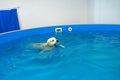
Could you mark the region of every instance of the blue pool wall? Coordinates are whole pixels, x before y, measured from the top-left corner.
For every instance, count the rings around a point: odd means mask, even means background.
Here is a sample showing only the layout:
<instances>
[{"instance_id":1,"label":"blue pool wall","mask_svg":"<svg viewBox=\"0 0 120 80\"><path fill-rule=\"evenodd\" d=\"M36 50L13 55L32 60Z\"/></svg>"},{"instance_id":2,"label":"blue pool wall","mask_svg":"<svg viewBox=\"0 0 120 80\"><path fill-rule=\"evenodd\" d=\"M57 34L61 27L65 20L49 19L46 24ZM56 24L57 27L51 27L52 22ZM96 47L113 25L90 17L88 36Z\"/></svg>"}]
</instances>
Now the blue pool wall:
<instances>
[{"instance_id":1,"label":"blue pool wall","mask_svg":"<svg viewBox=\"0 0 120 80\"><path fill-rule=\"evenodd\" d=\"M44 27L32 29L24 30L17 31L3 34L0 34L0 44L13 40L28 36L35 35L43 34L48 33L54 33L55 32L55 28L62 28L62 32L69 32L68 29L70 27L71 27L73 32L76 31L120 31L120 25L116 25L106 24L96 24L92 25L94 24L90 24L88 25L69 25L55 26Z\"/></svg>"}]
</instances>

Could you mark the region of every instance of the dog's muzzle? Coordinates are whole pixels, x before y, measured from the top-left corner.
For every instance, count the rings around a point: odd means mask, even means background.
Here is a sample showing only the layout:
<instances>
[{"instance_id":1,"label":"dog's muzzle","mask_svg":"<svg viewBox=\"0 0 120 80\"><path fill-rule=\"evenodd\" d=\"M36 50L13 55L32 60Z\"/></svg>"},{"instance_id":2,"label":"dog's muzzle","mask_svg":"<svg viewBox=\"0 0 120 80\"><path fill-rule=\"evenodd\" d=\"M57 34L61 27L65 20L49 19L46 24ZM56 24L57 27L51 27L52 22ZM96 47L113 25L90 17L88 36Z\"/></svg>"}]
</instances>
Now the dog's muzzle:
<instances>
[{"instance_id":1,"label":"dog's muzzle","mask_svg":"<svg viewBox=\"0 0 120 80\"><path fill-rule=\"evenodd\" d=\"M59 42L58 38L56 42Z\"/></svg>"}]
</instances>

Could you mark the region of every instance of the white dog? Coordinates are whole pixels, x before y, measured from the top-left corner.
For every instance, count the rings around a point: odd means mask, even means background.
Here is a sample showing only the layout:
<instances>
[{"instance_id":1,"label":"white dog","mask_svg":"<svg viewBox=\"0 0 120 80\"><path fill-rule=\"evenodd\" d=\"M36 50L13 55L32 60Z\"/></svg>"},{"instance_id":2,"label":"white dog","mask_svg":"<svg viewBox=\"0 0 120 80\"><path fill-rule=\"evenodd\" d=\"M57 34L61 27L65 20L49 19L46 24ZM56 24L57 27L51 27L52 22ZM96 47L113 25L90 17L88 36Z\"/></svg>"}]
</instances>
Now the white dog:
<instances>
[{"instance_id":1,"label":"white dog","mask_svg":"<svg viewBox=\"0 0 120 80\"><path fill-rule=\"evenodd\" d=\"M33 47L40 50L45 51L50 50L57 46L61 47L62 48L66 48L64 46L60 44L61 45L58 45L56 44L60 41L54 37L52 37L48 39L46 43L37 43L33 44Z\"/></svg>"}]
</instances>

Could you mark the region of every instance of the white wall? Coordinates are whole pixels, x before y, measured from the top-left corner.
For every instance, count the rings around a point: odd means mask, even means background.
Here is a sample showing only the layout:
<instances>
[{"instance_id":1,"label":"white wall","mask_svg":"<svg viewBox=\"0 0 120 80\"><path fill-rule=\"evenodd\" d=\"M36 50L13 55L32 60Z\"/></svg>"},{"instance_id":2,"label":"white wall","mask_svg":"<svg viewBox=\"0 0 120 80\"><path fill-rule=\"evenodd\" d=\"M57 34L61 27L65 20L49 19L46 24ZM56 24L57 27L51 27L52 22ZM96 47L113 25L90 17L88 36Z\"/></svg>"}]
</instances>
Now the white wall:
<instances>
[{"instance_id":1,"label":"white wall","mask_svg":"<svg viewBox=\"0 0 120 80\"><path fill-rule=\"evenodd\" d=\"M0 0L0 9L10 8L15 7L21 7L17 10L19 10L19 16L21 27L22 29L26 29L31 28L47 26L58 25L75 24L81 24L81 23L83 24L88 22L88 12L87 14L88 9L87 2L89 0Z\"/></svg>"},{"instance_id":2,"label":"white wall","mask_svg":"<svg viewBox=\"0 0 120 80\"><path fill-rule=\"evenodd\" d=\"M87 23L87 0L21 0L21 13L19 14L21 14L20 18L21 16L22 27L26 28L30 28L42 26L48 26L57 25L74 24Z\"/></svg>"},{"instance_id":3,"label":"white wall","mask_svg":"<svg viewBox=\"0 0 120 80\"><path fill-rule=\"evenodd\" d=\"M0 10L3 9L14 8L20 6L20 0L0 0Z\"/></svg>"},{"instance_id":4,"label":"white wall","mask_svg":"<svg viewBox=\"0 0 120 80\"><path fill-rule=\"evenodd\" d=\"M101 24L120 24L120 0L94 0L94 23Z\"/></svg>"},{"instance_id":5,"label":"white wall","mask_svg":"<svg viewBox=\"0 0 120 80\"><path fill-rule=\"evenodd\" d=\"M87 17L88 21L88 24L93 24L94 22L94 6L95 0L88 0L88 5L87 3L88 9L87 8L88 12L87 10L88 15Z\"/></svg>"}]
</instances>

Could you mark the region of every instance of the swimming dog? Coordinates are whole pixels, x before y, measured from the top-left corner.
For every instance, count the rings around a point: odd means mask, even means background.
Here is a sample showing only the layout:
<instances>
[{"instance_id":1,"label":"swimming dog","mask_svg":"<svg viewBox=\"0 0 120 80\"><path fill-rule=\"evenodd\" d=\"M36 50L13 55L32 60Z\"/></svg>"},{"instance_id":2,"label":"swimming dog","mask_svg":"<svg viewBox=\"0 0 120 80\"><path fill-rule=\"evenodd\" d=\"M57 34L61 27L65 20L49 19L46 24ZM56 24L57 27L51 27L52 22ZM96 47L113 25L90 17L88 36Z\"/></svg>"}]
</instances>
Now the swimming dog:
<instances>
[{"instance_id":1,"label":"swimming dog","mask_svg":"<svg viewBox=\"0 0 120 80\"><path fill-rule=\"evenodd\" d=\"M48 39L47 42L43 43L37 43L33 44L33 47L40 50L45 51L50 50L58 46L58 47L65 48L63 45L59 44L57 44L61 41L55 38L56 37L52 37Z\"/></svg>"}]
</instances>

